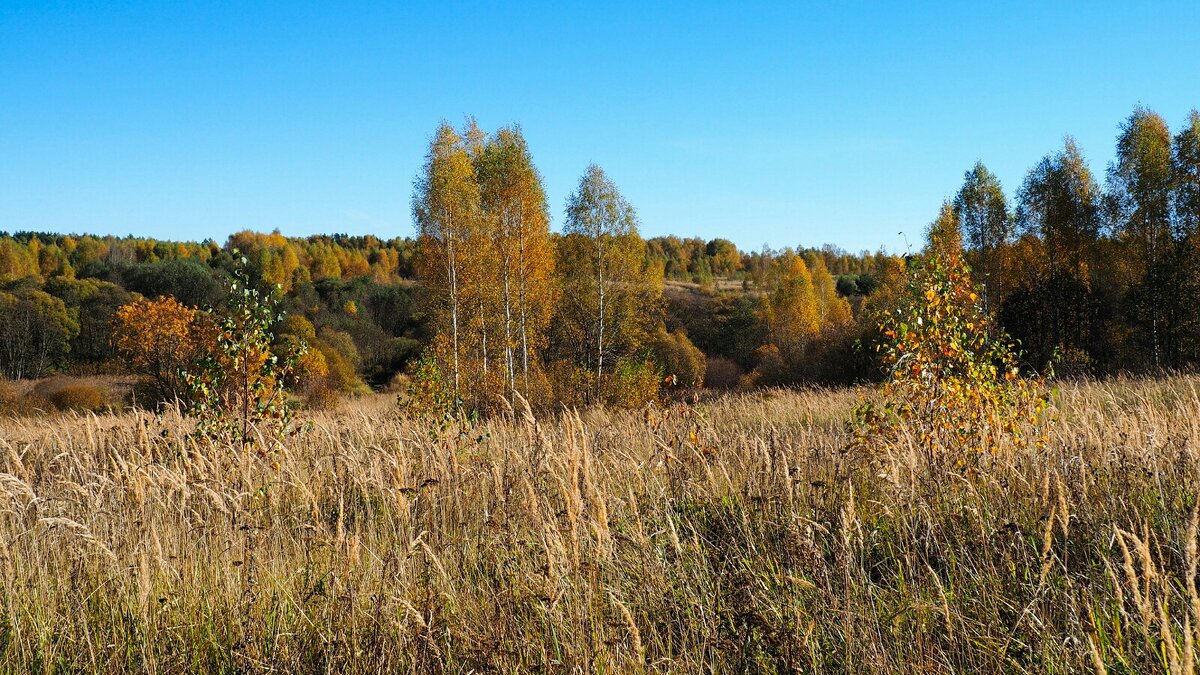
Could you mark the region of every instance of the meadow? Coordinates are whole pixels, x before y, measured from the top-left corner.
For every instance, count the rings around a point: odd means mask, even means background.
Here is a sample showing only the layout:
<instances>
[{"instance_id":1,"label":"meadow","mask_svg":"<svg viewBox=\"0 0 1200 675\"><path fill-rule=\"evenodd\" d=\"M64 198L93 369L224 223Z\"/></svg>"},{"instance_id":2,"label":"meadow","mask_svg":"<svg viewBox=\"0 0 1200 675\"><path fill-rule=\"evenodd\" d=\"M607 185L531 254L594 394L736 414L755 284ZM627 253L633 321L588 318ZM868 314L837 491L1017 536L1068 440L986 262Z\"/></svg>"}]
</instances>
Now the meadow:
<instances>
[{"instance_id":1,"label":"meadow","mask_svg":"<svg viewBox=\"0 0 1200 675\"><path fill-rule=\"evenodd\" d=\"M904 449L851 448L850 412L865 390L849 389L770 390L627 412L593 410L536 417L525 411L475 424L410 417L387 395L366 396L306 417L313 424L265 456L198 444L187 435L189 422L174 413L121 412L0 419L0 669L7 672L718 672L723 673L1194 672L1200 645L1196 497L1200 464L1200 377L1176 377L1059 384L1048 445L993 457L928 457Z\"/></svg>"}]
</instances>

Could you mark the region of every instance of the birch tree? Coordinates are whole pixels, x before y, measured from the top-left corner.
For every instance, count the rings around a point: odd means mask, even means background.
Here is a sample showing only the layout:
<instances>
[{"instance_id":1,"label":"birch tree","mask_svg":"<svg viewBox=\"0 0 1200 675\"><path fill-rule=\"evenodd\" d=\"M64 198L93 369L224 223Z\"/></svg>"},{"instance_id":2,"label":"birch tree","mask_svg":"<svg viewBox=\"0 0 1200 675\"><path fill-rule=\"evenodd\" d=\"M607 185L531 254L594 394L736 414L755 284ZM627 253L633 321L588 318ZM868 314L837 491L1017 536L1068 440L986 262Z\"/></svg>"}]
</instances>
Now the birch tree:
<instances>
[{"instance_id":1,"label":"birch tree","mask_svg":"<svg viewBox=\"0 0 1200 675\"><path fill-rule=\"evenodd\" d=\"M989 171L982 162L977 162L973 168L964 174L964 183L954 199L953 207L961 226L966 246L976 279L983 287L984 306L987 311L994 312L998 310L1003 292L1003 277L1005 248L1012 236L1012 223L1008 211L1008 203L997 177Z\"/></svg>"},{"instance_id":2,"label":"birch tree","mask_svg":"<svg viewBox=\"0 0 1200 675\"><path fill-rule=\"evenodd\" d=\"M497 278L493 286L503 318L501 329L506 385L511 397L519 390L526 399L531 398L531 382L540 370L539 355L546 343L548 326L554 310L555 297L553 249L549 233L549 215L541 178L534 165L526 142L519 127L503 127L485 142L476 162L482 205L494 259L490 266Z\"/></svg>"},{"instance_id":3,"label":"birch tree","mask_svg":"<svg viewBox=\"0 0 1200 675\"><path fill-rule=\"evenodd\" d=\"M1174 236L1178 242L1175 263L1172 268L1174 273L1173 283L1177 289L1171 319L1177 330L1179 360L1193 360L1200 356L1200 320L1195 309L1200 303L1200 112L1193 110L1173 140L1172 153L1172 220Z\"/></svg>"},{"instance_id":4,"label":"birch tree","mask_svg":"<svg viewBox=\"0 0 1200 675\"><path fill-rule=\"evenodd\" d=\"M1116 161L1109 167L1107 205L1113 230L1132 244L1135 252L1136 272L1142 278L1133 280L1140 318L1147 323L1148 340L1153 364L1156 368L1162 365L1163 333L1169 328L1162 325L1161 318L1164 292L1169 292L1162 283L1165 262L1170 258L1173 241L1171 232L1172 140L1166 123L1162 117L1143 107L1138 107L1122 125L1118 139Z\"/></svg>"},{"instance_id":5,"label":"birch tree","mask_svg":"<svg viewBox=\"0 0 1200 675\"><path fill-rule=\"evenodd\" d=\"M593 164L588 167L575 190L567 200L563 247L564 321L570 325L565 334L578 338L577 358L594 373L595 397L600 398L606 372L620 357L630 355L641 343L650 324L661 310L661 288L657 293L644 272L644 243L639 235L637 212L600 167Z\"/></svg>"},{"instance_id":6,"label":"birch tree","mask_svg":"<svg viewBox=\"0 0 1200 675\"><path fill-rule=\"evenodd\" d=\"M789 365L800 364L809 346L819 333L821 326L821 309L812 277L803 257L788 250L779 261L780 273L778 286L764 299L763 317L771 344L778 348L780 355Z\"/></svg>"},{"instance_id":7,"label":"birch tree","mask_svg":"<svg viewBox=\"0 0 1200 675\"><path fill-rule=\"evenodd\" d=\"M461 251L472 222L477 216L479 208L479 192L472 163L463 139L449 123L443 122L434 134L423 168L414 185L413 214L417 225L419 251L416 267L419 278L428 290L429 308L437 334L449 336L449 364L455 401L461 400L460 338L463 292L459 281L462 268Z\"/></svg>"},{"instance_id":8,"label":"birch tree","mask_svg":"<svg viewBox=\"0 0 1200 675\"><path fill-rule=\"evenodd\" d=\"M1096 244L1100 221L1100 194L1094 178L1074 140L1067 136L1062 150L1043 158L1028 174L1019 194L1017 221L1024 231L1040 240L1040 265L1042 269L1038 302L1046 306L1044 313L1049 324L1048 341L1043 357L1056 348L1066 352L1078 352L1085 347L1090 321L1088 304L1091 291L1088 266L1088 260Z\"/></svg>"}]
</instances>

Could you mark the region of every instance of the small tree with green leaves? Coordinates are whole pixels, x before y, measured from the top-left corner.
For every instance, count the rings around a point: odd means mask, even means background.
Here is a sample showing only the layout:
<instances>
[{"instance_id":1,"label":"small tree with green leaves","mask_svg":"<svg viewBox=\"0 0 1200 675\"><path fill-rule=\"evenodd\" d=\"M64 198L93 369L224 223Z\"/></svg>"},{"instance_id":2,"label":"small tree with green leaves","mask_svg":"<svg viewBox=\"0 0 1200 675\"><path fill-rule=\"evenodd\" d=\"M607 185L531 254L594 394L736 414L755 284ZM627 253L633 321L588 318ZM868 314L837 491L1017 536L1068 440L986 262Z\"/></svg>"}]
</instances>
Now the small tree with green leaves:
<instances>
[{"instance_id":1,"label":"small tree with green leaves","mask_svg":"<svg viewBox=\"0 0 1200 675\"><path fill-rule=\"evenodd\" d=\"M462 400L455 397L452 380L445 371L439 350L443 352L450 346L443 336L434 340L409 367L409 382L402 401L408 411L420 415L442 416L455 414L461 409Z\"/></svg>"},{"instance_id":2,"label":"small tree with green leaves","mask_svg":"<svg viewBox=\"0 0 1200 675\"><path fill-rule=\"evenodd\" d=\"M282 356L271 349L274 341L272 326L282 319L274 298L253 287L240 267L235 273L227 306L217 314L215 339L210 351L184 377L192 394L189 411L197 420L196 436L212 441L228 442L245 450L253 448L265 456L270 441L279 439L292 429L293 413L287 386L298 359L307 350L304 342L290 342Z\"/></svg>"}]
</instances>

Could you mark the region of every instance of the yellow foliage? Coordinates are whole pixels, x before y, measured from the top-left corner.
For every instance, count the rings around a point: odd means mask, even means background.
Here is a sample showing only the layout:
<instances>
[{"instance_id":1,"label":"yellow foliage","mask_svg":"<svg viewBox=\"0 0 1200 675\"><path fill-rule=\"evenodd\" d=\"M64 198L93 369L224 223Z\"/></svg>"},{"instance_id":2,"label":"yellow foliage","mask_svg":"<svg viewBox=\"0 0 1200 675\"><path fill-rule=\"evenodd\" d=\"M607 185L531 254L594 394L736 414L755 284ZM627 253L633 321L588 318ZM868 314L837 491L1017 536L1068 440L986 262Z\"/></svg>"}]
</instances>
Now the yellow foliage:
<instances>
[{"instance_id":1,"label":"yellow foliage","mask_svg":"<svg viewBox=\"0 0 1200 675\"><path fill-rule=\"evenodd\" d=\"M952 249L933 247L930 257L910 277L908 302L881 314L880 330L885 339L877 348L890 374L880 390L882 405L867 400L857 409L858 443L882 450L898 442L913 442L930 457L946 453L994 453L1005 447L1023 447L1044 442L1042 422L1048 395L1042 376L1023 377L1013 345L1001 332L988 330L993 320L984 310L970 279L970 272L961 255L955 255Z\"/></svg>"},{"instance_id":2,"label":"yellow foliage","mask_svg":"<svg viewBox=\"0 0 1200 675\"><path fill-rule=\"evenodd\" d=\"M652 337L652 346L657 364L664 375L672 379L673 387L694 388L702 386L704 380L706 367L706 356L691 341L684 332L678 330L668 333L664 326L660 325Z\"/></svg>"},{"instance_id":3,"label":"yellow foliage","mask_svg":"<svg viewBox=\"0 0 1200 675\"><path fill-rule=\"evenodd\" d=\"M601 382L601 395L604 404L619 408L638 408L658 400L663 382L657 371L648 362L630 361L619 361L612 373L605 373Z\"/></svg>"},{"instance_id":4,"label":"yellow foliage","mask_svg":"<svg viewBox=\"0 0 1200 675\"><path fill-rule=\"evenodd\" d=\"M50 396L50 400L57 408L65 410L94 411L104 408L108 402L108 394L102 389L94 385L83 383L74 383L63 387Z\"/></svg>"},{"instance_id":5,"label":"yellow foliage","mask_svg":"<svg viewBox=\"0 0 1200 675\"><path fill-rule=\"evenodd\" d=\"M329 372L328 362L323 352L319 349L308 349L298 358L295 370L297 380L303 385L324 378Z\"/></svg>"},{"instance_id":6,"label":"yellow foliage","mask_svg":"<svg viewBox=\"0 0 1200 675\"><path fill-rule=\"evenodd\" d=\"M801 359L807 348L820 331L821 315L811 275L803 257L788 252L782 261L782 275L774 292L764 300L763 317L768 329L769 340L789 362Z\"/></svg>"},{"instance_id":7,"label":"yellow foliage","mask_svg":"<svg viewBox=\"0 0 1200 675\"><path fill-rule=\"evenodd\" d=\"M131 370L147 377L155 394L163 399L183 394L184 388L180 372L194 362L211 346L214 334L213 329L203 313L183 305L170 295L152 300L140 299L118 309L114 322L115 347Z\"/></svg>"}]
</instances>

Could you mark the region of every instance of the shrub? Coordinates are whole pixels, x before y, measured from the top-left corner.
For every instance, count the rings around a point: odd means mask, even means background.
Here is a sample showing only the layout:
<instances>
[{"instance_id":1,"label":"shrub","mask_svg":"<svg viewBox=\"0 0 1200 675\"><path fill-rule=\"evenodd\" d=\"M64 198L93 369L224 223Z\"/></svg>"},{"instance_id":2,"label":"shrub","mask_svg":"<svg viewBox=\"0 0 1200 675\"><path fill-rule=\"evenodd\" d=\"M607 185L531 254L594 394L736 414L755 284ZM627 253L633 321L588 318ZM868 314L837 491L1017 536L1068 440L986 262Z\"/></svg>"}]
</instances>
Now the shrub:
<instances>
[{"instance_id":1,"label":"shrub","mask_svg":"<svg viewBox=\"0 0 1200 675\"><path fill-rule=\"evenodd\" d=\"M718 389L732 389L736 387L743 374L742 368L735 362L730 359L719 356L707 358L707 364L704 379L704 387Z\"/></svg>"},{"instance_id":2,"label":"shrub","mask_svg":"<svg viewBox=\"0 0 1200 675\"><path fill-rule=\"evenodd\" d=\"M61 387L48 398L56 407L62 410L89 411L96 411L108 407L108 392L95 385L84 383L74 383Z\"/></svg>"},{"instance_id":3,"label":"shrub","mask_svg":"<svg viewBox=\"0 0 1200 675\"><path fill-rule=\"evenodd\" d=\"M46 396L34 391L30 391L17 398L12 407L11 412L17 415L28 416L39 416L54 412L56 408L52 401Z\"/></svg>"},{"instance_id":4,"label":"shrub","mask_svg":"<svg viewBox=\"0 0 1200 675\"><path fill-rule=\"evenodd\" d=\"M335 390L327 386L316 386L305 391L303 395L304 406L309 409L318 410L325 410L334 408L341 400L340 394Z\"/></svg>"},{"instance_id":5,"label":"shrub","mask_svg":"<svg viewBox=\"0 0 1200 675\"><path fill-rule=\"evenodd\" d=\"M17 405L19 397L15 387L10 383L4 380L0 380L0 413L13 412Z\"/></svg>"},{"instance_id":6,"label":"shrub","mask_svg":"<svg viewBox=\"0 0 1200 675\"><path fill-rule=\"evenodd\" d=\"M780 349L772 343L758 347L751 355L751 359L754 366L752 371L741 378L739 382L739 388L752 388L760 386L771 386L779 384L784 377L785 364Z\"/></svg>"},{"instance_id":7,"label":"shrub","mask_svg":"<svg viewBox=\"0 0 1200 675\"><path fill-rule=\"evenodd\" d=\"M443 368L436 352L440 342L436 342L422 352L421 356L410 365L409 383L404 402L407 409L418 414L445 415L456 409L458 403L454 395L453 386Z\"/></svg>"},{"instance_id":8,"label":"shrub","mask_svg":"<svg viewBox=\"0 0 1200 675\"><path fill-rule=\"evenodd\" d=\"M993 453L1006 446L1022 447L1033 441L1041 445L1040 422L1049 396L1041 376L1026 377L1020 371L1015 344L993 325L970 278L970 271L960 254L942 250L916 265L909 277L908 292L900 306L881 314L879 327L884 339L876 346L890 375L881 388L882 405L866 400L856 409L857 442L881 449L910 438L930 458L952 451L964 457L980 453Z\"/></svg>"},{"instance_id":9,"label":"shrub","mask_svg":"<svg viewBox=\"0 0 1200 675\"><path fill-rule=\"evenodd\" d=\"M706 369L706 356L691 341L683 331L679 330L668 333L664 327L660 325L652 337L651 343L656 361L664 376L672 377L678 387L693 388L702 386Z\"/></svg>"},{"instance_id":10,"label":"shrub","mask_svg":"<svg viewBox=\"0 0 1200 675\"><path fill-rule=\"evenodd\" d=\"M650 361L620 360L612 373L606 374L602 383L603 402L607 405L620 408L637 408L657 400L663 380Z\"/></svg>"},{"instance_id":11,"label":"shrub","mask_svg":"<svg viewBox=\"0 0 1200 675\"><path fill-rule=\"evenodd\" d=\"M401 394L406 392L411 383L411 378L404 372L396 372L389 380L383 391L392 394Z\"/></svg>"}]
</instances>

